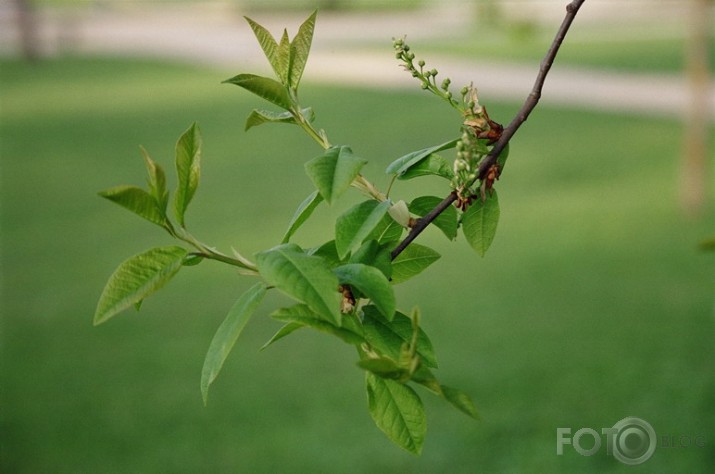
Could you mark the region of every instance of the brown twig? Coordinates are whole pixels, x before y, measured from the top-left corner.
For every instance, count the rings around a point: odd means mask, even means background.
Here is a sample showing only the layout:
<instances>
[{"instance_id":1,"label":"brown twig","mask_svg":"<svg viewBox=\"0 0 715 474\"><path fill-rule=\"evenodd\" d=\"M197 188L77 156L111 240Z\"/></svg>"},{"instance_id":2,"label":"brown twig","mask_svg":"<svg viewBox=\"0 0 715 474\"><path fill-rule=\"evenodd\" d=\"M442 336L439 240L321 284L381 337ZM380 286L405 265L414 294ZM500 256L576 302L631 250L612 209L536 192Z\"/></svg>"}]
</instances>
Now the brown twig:
<instances>
[{"instance_id":1,"label":"brown twig","mask_svg":"<svg viewBox=\"0 0 715 474\"><path fill-rule=\"evenodd\" d=\"M522 106L508 126L504 129L500 138L495 144L491 151L480 163L475 181L484 179L489 170L496 162L499 156L519 128L527 119L540 100L544 83L560 47L575 17L585 0L573 0L566 8L566 15L545 57L541 63L538 76L530 93ZM457 192L452 192L430 212L418 220L403 241L390 253L393 260L431 223L440 214L457 200Z\"/></svg>"}]
</instances>

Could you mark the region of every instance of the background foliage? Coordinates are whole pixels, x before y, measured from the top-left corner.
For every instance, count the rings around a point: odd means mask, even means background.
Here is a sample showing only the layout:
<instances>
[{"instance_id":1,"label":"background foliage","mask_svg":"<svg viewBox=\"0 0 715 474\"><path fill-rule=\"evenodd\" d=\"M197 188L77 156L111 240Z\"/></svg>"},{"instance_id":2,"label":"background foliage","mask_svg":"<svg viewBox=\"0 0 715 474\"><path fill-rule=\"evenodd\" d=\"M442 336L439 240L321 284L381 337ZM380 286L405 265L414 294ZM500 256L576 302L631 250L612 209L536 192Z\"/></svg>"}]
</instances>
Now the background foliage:
<instances>
[{"instance_id":1,"label":"background foliage","mask_svg":"<svg viewBox=\"0 0 715 474\"><path fill-rule=\"evenodd\" d=\"M123 259L158 242L151 226L91 196L118 181L139 184L137 143L144 145L158 162L170 163L176 134L194 119L201 123L205 141L202 186L189 214L204 238L225 248L235 244L248 253L279 242L293 209L283 204L299 202L312 189L301 164L316 151L297 130L286 129L285 141L269 141L269 129L243 134L244 111L258 104L219 82L227 73L143 62L65 59L31 67L7 60L0 64L2 83L3 300L1 461L4 471L13 472L269 470L352 472L368 471L579 470L703 471L715 461L712 434L715 390L712 363L714 261L695 247L702 236L713 233L710 225L680 220L675 199L674 161L678 155L678 124L673 122L550 108L542 104L515 140L508 178L499 184L502 215L498 237L484 260L473 255L466 242L440 248L443 255L429 279L418 279L401 295L422 306L423 325L441 352L442 378L472 394L484 419L476 424L440 401L425 396L430 434L419 460L385 443L366 413L362 381L346 368L355 354L339 343L315 336L285 341L258 355L254 353L279 325L258 314L227 362L205 409L196 382L208 343L229 306L252 282L237 279L232 269L208 262L180 276L141 309L97 330L89 321L106 275ZM416 93L372 92L306 86L303 94L331 126L333 141L363 145L358 154L370 159L368 175L378 175L393 158L454 133L444 106ZM602 453L586 459L571 451L561 458L554 454L556 426L605 428L626 415L643 417L661 434L705 435L707 448L659 449L643 467L626 467ZM325 207L297 238L310 244L310 229L325 225L342 210ZM514 104L487 104L497 120L513 115ZM424 242L445 240L435 228ZM464 305L478 292L480 307Z\"/></svg>"}]
</instances>

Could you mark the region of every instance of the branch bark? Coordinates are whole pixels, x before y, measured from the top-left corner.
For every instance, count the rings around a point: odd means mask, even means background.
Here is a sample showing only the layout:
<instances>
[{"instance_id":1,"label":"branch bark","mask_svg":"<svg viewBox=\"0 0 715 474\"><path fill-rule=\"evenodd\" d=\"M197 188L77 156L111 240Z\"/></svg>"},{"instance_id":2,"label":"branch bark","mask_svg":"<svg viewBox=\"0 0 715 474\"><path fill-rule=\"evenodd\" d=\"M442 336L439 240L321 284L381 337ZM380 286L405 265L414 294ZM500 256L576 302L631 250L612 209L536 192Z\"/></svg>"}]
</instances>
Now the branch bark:
<instances>
[{"instance_id":1,"label":"branch bark","mask_svg":"<svg viewBox=\"0 0 715 474\"><path fill-rule=\"evenodd\" d=\"M520 109L510 123L503 131L501 137L495 144L490 153L480 163L476 180L483 180L491 166L495 164L499 156L517 131L527 119L540 100L544 83L559 50L575 17L585 0L574 0L566 6L566 15L546 55L542 61L534 86ZM391 256L393 260L422 233L427 226L435 220L440 214L457 200L457 192L452 192L430 212L417 221L403 241L392 251Z\"/></svg>"}]
</instances>

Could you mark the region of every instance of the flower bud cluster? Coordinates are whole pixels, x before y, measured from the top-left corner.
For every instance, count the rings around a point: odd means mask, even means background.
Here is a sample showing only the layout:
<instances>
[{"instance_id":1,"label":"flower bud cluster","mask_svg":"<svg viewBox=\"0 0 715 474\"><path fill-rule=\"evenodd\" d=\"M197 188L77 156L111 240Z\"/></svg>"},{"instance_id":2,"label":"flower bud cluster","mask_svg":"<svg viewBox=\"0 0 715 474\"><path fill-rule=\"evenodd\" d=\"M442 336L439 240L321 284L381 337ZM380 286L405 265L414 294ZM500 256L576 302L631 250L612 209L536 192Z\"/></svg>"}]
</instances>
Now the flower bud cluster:
<instances>
[{"instance_id":1,"label":"flower bud cluster","mask_svg":"<svg viewBox=\"0 0 715 474\"><path fill-rule=\"evenodd\" d=\"M461 112L465 112L462 104L453 98L453 94L449 89L452 81L448 78L443 79L439 84L437 78L439 71L434 68L425 70L426 62L420 58L415 66L415 56L410 47L403 38L393 39L393 46L396 58L402 62L402 67L421 82L421 89L429 91L449 102L455 108Z\"/></svg>"}]
</instances>

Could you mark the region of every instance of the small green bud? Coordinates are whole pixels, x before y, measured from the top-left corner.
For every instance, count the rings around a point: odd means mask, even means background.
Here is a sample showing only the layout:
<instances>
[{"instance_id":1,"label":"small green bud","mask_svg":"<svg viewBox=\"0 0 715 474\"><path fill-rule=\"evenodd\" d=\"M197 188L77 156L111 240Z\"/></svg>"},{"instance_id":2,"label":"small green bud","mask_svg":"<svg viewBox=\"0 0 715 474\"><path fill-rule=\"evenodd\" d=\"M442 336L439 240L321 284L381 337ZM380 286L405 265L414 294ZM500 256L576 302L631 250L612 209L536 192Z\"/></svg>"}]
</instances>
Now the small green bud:
<instances>
[{"instance_id":1,"label":"small green bud","mask_svg":"<svg viewBox=\"0 0 715 474\"><path fill-rule=\"evenodd\" d=\"M442 86L441 84L442 89L446 91L451 83L451 81L449 78L445 78L442 82Z\"/></svg>"},{"instance_id":2,"label":"small green bud","mask_svg":"<svg viewBox=\"0 0 715 474\"><path fill-rule=\"evenodd\" d=\"M447 99L451 99L452 97L452 93L448 91L447 90L446 95Z\"/></svg>"},{"instance_id":3,"label":"small green bud","mask_svg":"<svg viewBox=\"0 0 715 474\"><path fill-rule=\"evenodd\" d=\"M421 88L424 90L427 90L429 86L428 83L424 82L421 84Z\"/></svg>"},{"instance_id":4,"label":"small green bud","mask_svg":"<svg viewBox=\"0 0 715 474\"><path fill-rule=\"evenodd\" d=\"M401 58L402 60L402 54L404 54L400 51L398 51L395 55L396 59L400 60Z\"/></svg>"},{"instance_id":5,"label":"small green bud","mask_svg":"<svg viewBox=\"0 0 715 474\"><path fill-rule=\"evenodd\" d=\"M458 171L463 171L467 169L467 165L466 162L460 159L457 163L456 166Z\"/></svg>"},{"instance_id":6,"label":"small green bud","mask_svg":"<svg viewBox=\"0 0 715 474\"><path fill-rule=\"evenodd\" d=\"M469 174L468 179L469 181L473 181L476 180L476 174L472 173L473 174Z\"/></svg>"},{"instance_id":7,"label":"small green bud","mask_svg":"<svg viewBox=\"0 0 715 474\"><path fill-rule=\"evenodd\" d=\"M461 140L466 143L469 143L471 140L471 138L469 134L465 131L462 135Z\"/></svg>"},{"instance_id":8,"label":"small green bud","mask_svg":"<svg viewBox=\"0 0 715 474\"><path fill-rule=\"evenodd\" d=\"M413 70L412 73L412 77L419 77L419 72L415 70Z\"/></svg>"},{"instance_id":9,"label":"small green bud","mask_svg":"<svg viewBox=\"0 0 715 474\"><path fill-rule=\"evenodd\" d=\"M409 52L410 48L408 44L403 44L402 49L407 52L408 50Z\"/></svg>"},{"instance_id":10,"label":"small green bud","mask_svg":"<svg viewBox=\"0 0 715 474\"><path fill-rule=\"evenodd\" d=\"M460 92L462 96L466 96L468 94L469 90L470 89L466 86L464 86L461 90Z\"/></svg>"},{"instance_id":11,"label":"small green bud","mask_svg":"<svg viewBox=\"0 0 715 474\"><path fill-rule=\"evenodd\" d=\"M425 62L424 60L419 60L418 64L420 67L424 67L426 63Z\"/></svg>"},{"instance_id":12,"label":"small green bud","mask_svg":"<svg viewBox=\"0 0 715 474\"><path fill-rule=\"evenodd\" d=\"M473 109L475 105L475 103L473 100L468 102L468 107L471 109Z\"/></svg>"},{"instance_id":13,"label":"small green bud","mask_svg":"<svg viewBox=\"0 0 715 474\"><path fill-rule=\"evenodd\" d=\"M460 140L456 142L456 147L455 147L457 151L461 151L464 149L465 145L463 141L461 140Z\"/></svg>"},{"instance_id":14,"label":"small green bud","mask_svg":"<svg viewBox=\"0 0 715 474\"><path fill-rule=\"evenodd\" d=\"M436 76L438 75L438 71L434 68L430 70L430 72L432 76Z\"/></svg>"},{"instance_id":15,"label":"small green bud","mask_svg":"<svg viewBox=\"0 0 715 474\"><path fill-rule=\"evenodd\" d=\"M407 59L407 60L411 61L414 60L415 56L413 53L409 52L407 52L405 55ZM408 49L406 44L405 47L404 51L408 51Z\"/></svg>"}]
</instances>

